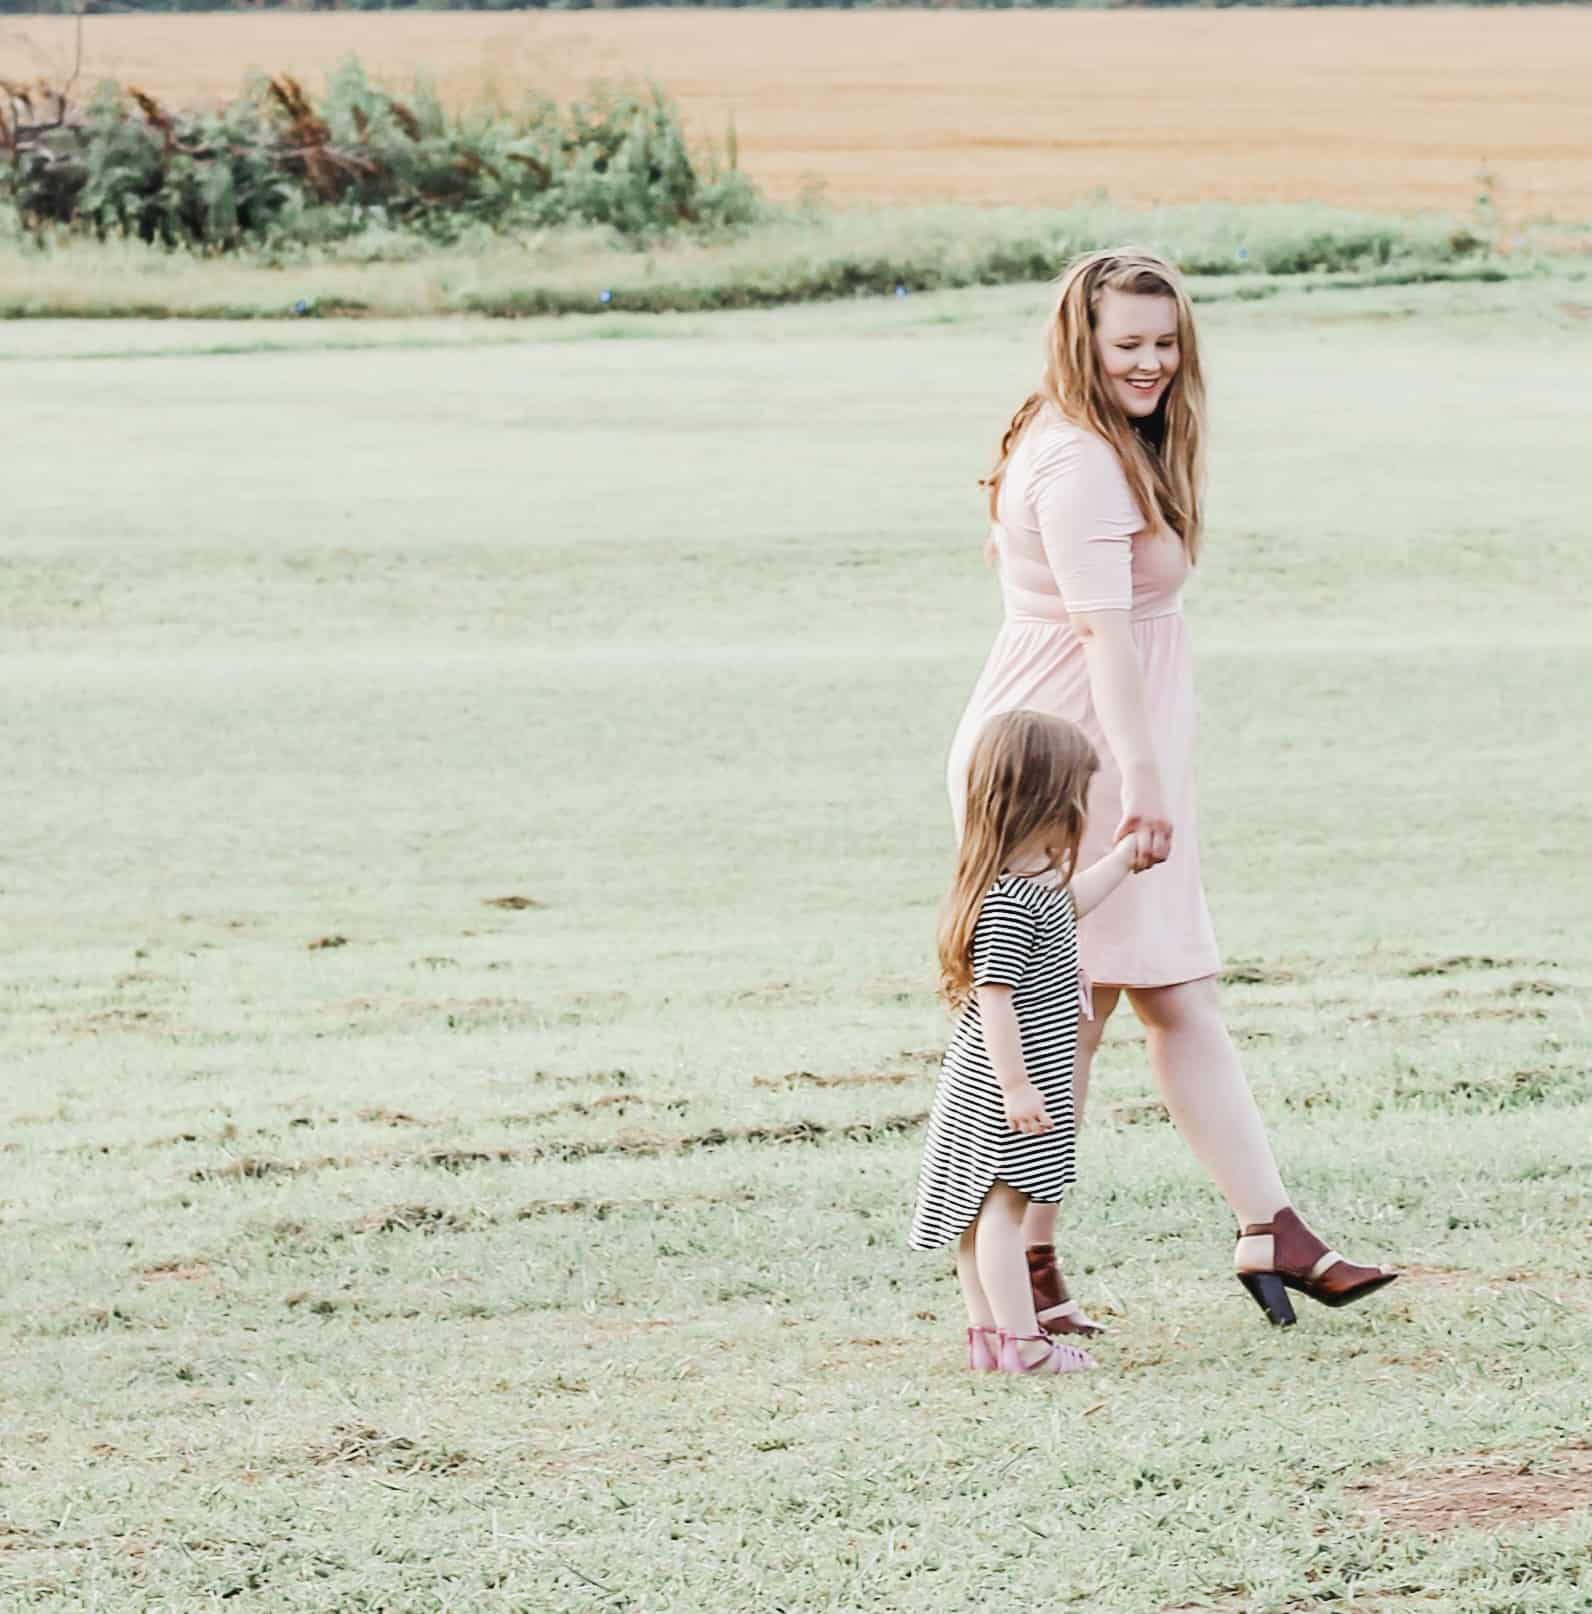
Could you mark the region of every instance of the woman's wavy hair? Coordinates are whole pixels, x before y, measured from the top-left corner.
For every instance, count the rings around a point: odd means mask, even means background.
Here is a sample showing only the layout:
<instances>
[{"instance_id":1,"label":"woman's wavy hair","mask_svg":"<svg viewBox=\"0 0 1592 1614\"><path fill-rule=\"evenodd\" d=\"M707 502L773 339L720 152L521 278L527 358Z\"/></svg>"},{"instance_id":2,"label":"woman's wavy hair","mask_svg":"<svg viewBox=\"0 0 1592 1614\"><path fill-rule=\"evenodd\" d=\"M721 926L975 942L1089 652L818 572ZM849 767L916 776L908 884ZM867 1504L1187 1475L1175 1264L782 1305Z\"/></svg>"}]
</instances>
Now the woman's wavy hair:
<instances>
[{"instance_id":1,"label":"woman's wavy hair","mask_svg":"<svg viewBox=\"0 0 1592 1614\"><path fill-rule=\"evenodd\" d=\"M972 993L972 938L986 894L1017 848L1040 831L1054 831L1062 848L1053 866L1069 880L1074 872L1085 824L1089 784L1100 763L1093 746L1078 728L1066 720L1031 710L1018 710L993 717L980 732L972 754L967 780L964 827L952 886L942 910L938 933L941 995L952 1008L959 1008Z\"/></svg>"},{"instance_id":2,"label":"woman's wavy hair","mask_svg":"<svg viewBox=\"0 0 1592 1614\"><path fill-rule=\"evenodd\" d=\"M1115 449L1135 501L1151 529L1164 524L1180 536L1191 562L1198 559L1202 534L1204 391L1191 303L1176 268L1147 249L1121 248L1088 253L1073 260L1060 277L1054 310L1046 330L1046 362L1040 388L1022 403L1003 436L994 468L980 483L989 489L991 518L996 520L999 491L1010 456L1026 428L1047 402L1069 421L1102 437ZM1129 416L1108 390L1096 349L1095 328L1100 302L1106 290L1171 297L1177 305L1180 364L1155 415L1140 423Z\"/></svg>"}]
</instances>

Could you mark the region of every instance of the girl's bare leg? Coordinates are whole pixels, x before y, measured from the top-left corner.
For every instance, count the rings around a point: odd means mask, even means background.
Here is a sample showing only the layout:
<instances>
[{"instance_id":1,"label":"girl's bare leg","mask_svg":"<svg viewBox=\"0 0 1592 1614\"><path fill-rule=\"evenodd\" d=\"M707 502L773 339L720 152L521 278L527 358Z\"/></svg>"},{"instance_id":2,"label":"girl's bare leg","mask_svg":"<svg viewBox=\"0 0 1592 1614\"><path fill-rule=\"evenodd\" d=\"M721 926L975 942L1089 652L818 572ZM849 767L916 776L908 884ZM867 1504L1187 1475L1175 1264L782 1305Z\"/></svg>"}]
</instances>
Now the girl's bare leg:
<instances>
[{"instance_id":1,"label":"girl's bare leg","mask_svg":"<svg viewBox=\"0 0 1592 1614\"><path fill-rule=\"evenodd\" d=\"M961 1236L956 1248L956 1268L970 1327L990 1328L995 1326L995 1320L987 1297L978 1277L976 1249L977 1230L979 1224L977 1219Z\"/></svg>"},{"instance_id":2,"label":"girl's bare leg","mask_svg":"<svg viewBox=\"0 0 1592 1614\"><path fill-rule=\"evenodd\" d=\"M1264 1125L1225 1023L1215 976L1167 987L1128 990L1132 1008L1146 1027L1150 1065L1173 1123L1228 1203L1241 1225L1268 1223L1289 1201L1271 1150Z\"/></svg>"},{"instance_id":3,"label":"girl's bare leg","mask_svg":"<svg viewBox=\"0 0 1592 1614\"><path fill-rule=\"evenodd\" d=\"M1006 1332L1030 1337L1039 1334L1024 1246L1023 1221L1028 1204L1026 1197L1003 1183L996 1183L985 1200L976 1225L975 1248L978 1278L997 1326ZM1031 1362L1046 1355L1051 1347L1043 1341L1030 1340L1017 1348L1024 1361Z\"/></svg>"},{"instance_id":4,"label":"girl's bare leg","mask_svg":"<svg viewBox=\"0 0 1592 1614\"><path fill-rule=\"evenodd\" d=\"M1082 1130L1092 1062L1104 1034L1107 1020L1119 1001L1121 988L1094 986L1093 992L1094 1019L1079 1021L1073 1085L1076 1128ZM1024 1220L1024 1239L1028 1246L1048 1246L1054 1244L1059 1204L1030 1204Z\"/></svg>"}]
</instances>

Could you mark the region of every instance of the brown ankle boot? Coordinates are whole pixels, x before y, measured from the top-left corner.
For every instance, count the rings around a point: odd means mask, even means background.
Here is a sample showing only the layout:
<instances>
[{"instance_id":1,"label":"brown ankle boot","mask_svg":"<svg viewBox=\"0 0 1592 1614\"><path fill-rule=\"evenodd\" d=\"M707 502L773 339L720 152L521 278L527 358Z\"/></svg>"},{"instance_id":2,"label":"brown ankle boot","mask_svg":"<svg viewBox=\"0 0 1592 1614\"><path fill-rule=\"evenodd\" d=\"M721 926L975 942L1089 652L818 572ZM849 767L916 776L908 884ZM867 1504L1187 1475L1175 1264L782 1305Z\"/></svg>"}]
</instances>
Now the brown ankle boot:
<instances>
[{"instance_id":1,"label":"brown ankle boot","mask_svg":"<svg viewBox=\"0 0 1592 1614\"><path fill-rule=\"evenodd\" d=\"M1240 1281L1273 1323L1285 1327L1297 1321L1286 1290L1291 1288L1325 1305L1339 1307L1353 1303L1394 1281L1398 1274L1385 1268L1354 1265L1330 1248L1305 1225L1291 1206L1284 1206L1269 1223L1244 1226L1235 1251L1235 1268Z\"/></svg>"},{"instance_id":2,"label":"brown ankle boot","mask_svg":"<svg viewBox=\"0 0 1592 1614\"><path fill-rule=\"evenodd\" d=\"M1103 1327L1085 1314L1077 1302L1073 1301L1056 1262L1054 1245L1035 1245L1027 1248L1027 1260L1037 1319L1042 1330L1051 1334L1078 1334L1090 1336L1104 1333Z\"/></svg>"}]
</instances>

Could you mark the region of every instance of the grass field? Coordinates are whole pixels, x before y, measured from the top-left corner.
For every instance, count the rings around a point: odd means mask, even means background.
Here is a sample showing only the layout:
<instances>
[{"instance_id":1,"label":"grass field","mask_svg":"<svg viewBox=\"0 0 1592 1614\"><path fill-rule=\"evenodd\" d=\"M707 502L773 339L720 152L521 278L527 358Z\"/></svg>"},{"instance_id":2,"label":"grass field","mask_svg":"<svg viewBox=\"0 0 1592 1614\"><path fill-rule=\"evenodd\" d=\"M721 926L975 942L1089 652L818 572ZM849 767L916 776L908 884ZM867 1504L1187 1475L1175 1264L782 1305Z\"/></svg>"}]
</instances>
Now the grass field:
<instances>
[{"instance_id":1,"label":"grass field","mask_svg":"<svg viewBox=\"0 0 1592 1614\"><path fill-rule=\"evenodd\" d=\"M1190 611L1202 679L1202 831L1236 1030L1300 1205L1348 1250L1407 1268L1386 1298L1273 1335L1228 1275L1230 1222L1150 1098L1139 1039L1121 1023L1104 1049L1066 1241L1079 1293L1114 1321L1097 1375L1050 1384L971 1383L957 1367L957 1297L945 1262L904 1249L907 1203L944 1020L931 995L930 932L949 852L940 762L994 621L974 478L1035 365L1038 287L726 316L224 328L213 324L0 325L0 415L8 456L0 698L0 1149L0 1606L8 1610L973 1611L1571 1614L1592 1603L1587 1360L1588 902L1584 493L1581 289L1549 279L1220 303L1203 312L1215 398L1214 531Z\"/></svg>"},{"instance_id":2,"label":"grass field","mask_svg":"<svg viewBox=\"0 0 1592 1614\"><path fill-rule=\"evenodd\" d=\"M1057 207L1104 190L1125 203L1310 201L1351 208L1466 213L1485 191L1499 215L1517 223L1548 214L1576 226L1592 219L1592 111L1584 89L1592 74L1592 14L1585 7L1427 8L1375 10L902 13L651 12L487 14L96 16L87 20L84 82L109 75L175 101L232 96L251 66L319 80L349 53L401 83L422 68L459 104L488 92L509 103L531 90L565 99L585 93L593 77L657 77L702 132L718 138L733 115L746 169L780 198L819 178L835 200L866 205L952 201ZM73 58L69 19L0 18L0 77L66 76Z\"/></svg>"}]
</instances>

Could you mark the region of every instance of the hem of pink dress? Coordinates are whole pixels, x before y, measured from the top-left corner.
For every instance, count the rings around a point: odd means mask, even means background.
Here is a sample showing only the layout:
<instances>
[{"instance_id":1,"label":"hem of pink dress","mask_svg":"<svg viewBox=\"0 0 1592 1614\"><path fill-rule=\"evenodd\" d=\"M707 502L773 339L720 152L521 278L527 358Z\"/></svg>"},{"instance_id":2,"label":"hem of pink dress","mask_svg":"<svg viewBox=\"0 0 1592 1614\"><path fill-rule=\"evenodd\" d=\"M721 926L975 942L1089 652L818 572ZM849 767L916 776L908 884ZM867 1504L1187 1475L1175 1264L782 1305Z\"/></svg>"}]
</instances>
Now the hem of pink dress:
<instances>
[{"instance_id":1,"label":"hem of pink dress","mask_svg":"<svg viewBox=\"0 0 1592 1614\"><path fill-rule=\"evenodd\" d=\"M1217 976L1222 972L1219 963L1212 967L1200 969L1194 973L1176 976L1170 979L1142 980L1114 980L1098 976L1090 977L1090 986L1097 990L1102 988L1113 990L1151 989L1185 984Z\"/></svg>"}]
</instances>

